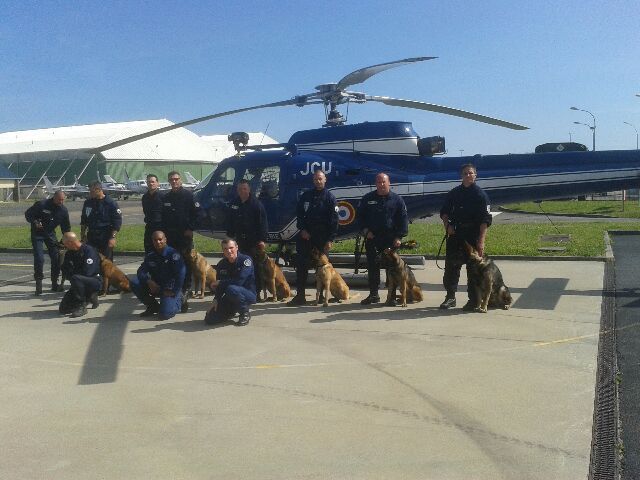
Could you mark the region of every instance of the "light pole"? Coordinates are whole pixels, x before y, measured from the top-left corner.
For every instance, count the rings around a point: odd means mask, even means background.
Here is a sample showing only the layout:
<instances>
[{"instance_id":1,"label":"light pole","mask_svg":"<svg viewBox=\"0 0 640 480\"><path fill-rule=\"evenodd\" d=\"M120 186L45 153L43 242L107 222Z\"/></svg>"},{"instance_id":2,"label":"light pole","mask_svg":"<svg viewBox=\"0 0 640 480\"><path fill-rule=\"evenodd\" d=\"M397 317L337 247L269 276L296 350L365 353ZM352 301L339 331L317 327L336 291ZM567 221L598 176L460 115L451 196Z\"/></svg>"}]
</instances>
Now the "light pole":
<instances>
[{"instance_id":1,"label":"light pole","mask_svg":"<svg viewBox=\"0 0 640 480\"><path fill-rule=\"evenodd\" d=\"M592 150L595 151L596 147L595 148L596 124L596 120L594 115L590 111L582 109L580 109L576 107L570 107L571 110L580 111L587 113L588 113L592 116L593 120L593 126L586 125L588 126L592 129L593 143ZM573 123L577 123L579 122L575 122Z\"/></svg>"},{"instance_id":2,"label":"light pole","mask_svg":"<svg viewBox=\"0 0 640 480\"><path fill-rule=\"evenodd\" d=\"M459 149L460 155L461 157L464 151L464 149Z\"/></svg>"},{"instance_id":3,"label":"light pole","mask_svg":"<svg viewBox=\"0 0 640 480\"><path fill-rule=\"evenodd\" d=\"M624 121L623 122L623 123L628 125L635 129L636 135L636 150L638 150L638 131L636 127L632 124L628 122Z\"/></svg>"},{"instance_id":4,"label":"light pole","mask_svg":"<svg viewBox=\"0 0 640 480\"><path fill-rule=\"evenodd\" d=\"M587 126L589 129L594 130L594 128L592 126L585 123L575 121L572 123L579 125Z\"/></svg>"}]
</instances>

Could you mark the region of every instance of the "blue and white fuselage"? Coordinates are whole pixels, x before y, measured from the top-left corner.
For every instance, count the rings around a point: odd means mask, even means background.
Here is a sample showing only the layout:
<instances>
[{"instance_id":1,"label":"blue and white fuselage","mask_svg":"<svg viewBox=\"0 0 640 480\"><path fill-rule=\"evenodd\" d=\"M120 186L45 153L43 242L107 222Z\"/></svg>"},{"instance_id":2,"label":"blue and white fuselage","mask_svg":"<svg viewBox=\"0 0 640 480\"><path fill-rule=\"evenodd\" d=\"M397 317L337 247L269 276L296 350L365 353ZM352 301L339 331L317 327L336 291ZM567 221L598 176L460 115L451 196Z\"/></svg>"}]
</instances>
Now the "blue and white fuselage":
<instances>
[{"instance_id":1,"label":"blue and white fuselage","mask_svg":"<svg viewBox=\"0 0 640 480\"><path fill-rule=\"evenodd\" d=\"M312 187L312 173L319 168L326 172L327 186L337 198L340 209L340 223L338 238L354 237L359 228L356 212L360 198L375 187L375 176L381 172L389 174L393 190L404 198L410 219L420 218L439 211L446 193L461 182L460 166L472 162L478 169L478 183L488 194L493 204L568 197L589 193L637 187L640 179L640 151L567 152L449 157L422 155L419 150L419 138L410 123L385 121L347 125L296 132L282 149L249 152L241 157L232 157L220 163L207 185L195 194L204 213L201 234L223 238L225 232L226 206L234 196L237 182L243 178L249 180L252 190L265 205L269 222L269 242L293 242L298 232L296 225L296 204L301 192Z\"/></svg>"}]
</instances>

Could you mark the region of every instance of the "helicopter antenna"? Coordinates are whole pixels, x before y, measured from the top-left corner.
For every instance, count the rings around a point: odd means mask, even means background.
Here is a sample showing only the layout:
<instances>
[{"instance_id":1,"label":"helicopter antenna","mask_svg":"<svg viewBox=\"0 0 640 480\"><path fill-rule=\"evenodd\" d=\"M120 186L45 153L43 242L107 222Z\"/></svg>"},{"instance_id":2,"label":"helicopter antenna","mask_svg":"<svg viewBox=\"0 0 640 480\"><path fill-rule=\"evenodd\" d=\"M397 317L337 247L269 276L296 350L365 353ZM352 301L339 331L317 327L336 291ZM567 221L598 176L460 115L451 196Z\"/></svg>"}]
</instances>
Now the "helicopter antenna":
<instances>
[{"instance_id":1,"label":"helicopter antenna","mask_svg":"<svg viewBox=\"0 0 640 480\"><path fill-rule=\"evenodd\" d=\"M259 144L259 145L263 145L262 144L265 138L267 132L270 126L270 122L269 121L263 133L262 139L261 140Z\"/></svg>"}]
</instances>

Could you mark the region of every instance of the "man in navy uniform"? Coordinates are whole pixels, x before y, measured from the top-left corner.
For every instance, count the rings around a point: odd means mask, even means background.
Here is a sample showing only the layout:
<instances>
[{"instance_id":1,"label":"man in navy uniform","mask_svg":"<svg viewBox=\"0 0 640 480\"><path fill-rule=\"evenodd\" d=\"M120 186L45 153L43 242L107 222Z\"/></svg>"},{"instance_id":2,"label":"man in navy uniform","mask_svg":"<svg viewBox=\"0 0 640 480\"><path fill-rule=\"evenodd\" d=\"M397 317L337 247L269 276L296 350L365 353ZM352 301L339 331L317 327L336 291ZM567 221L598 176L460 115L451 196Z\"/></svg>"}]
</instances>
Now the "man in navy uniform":
<instances>
[{"instance_id":1,"label":"man in navy uniform","mask_svg":"<svg viewBox=\"0 0 640 480\"><path fill-rule=\"evenodd\" d=\"M266 212L262 203L256 198L251 193L249 182L243 179L238 182L237 189L238 197L231 202L227 218L227 236L236 240L240 253L248 255L253 259L254 265L256 264L257 254L258 250L264 250L267 239L268 225ZM261 285L259 273L259 268L254 270L256 285Z\"/></svg>"},{"instance_id":2,"label":"man in navy uniform","mask_svg":"<svg viewBox=\"0 0 640 480\"><path fill-rule=\"evenodd\" d=\"M130 283L131 289L147 308L141 313L141 317L150 317L157 313L161 319L165 320L173 317L181 308L183 300L183 294L182 289L185 278L186 269L184 260L178 251L167 245L166 235L161 231L155 231L152 235L154 250L147 254L135 277ZM155 298L160 297L160 304Z\"/></svg>"},{"instance_id":3,"label":"man in navy uniform","mask_svg":"<svg viewBox=\"0 0 640 480\"><path fill-rule=\"evenodd\" d=\"M398 248L401 244L401 239L408 234L408 218L406 206L402 198L396 193L391 191L390 180L386 173L379 173L376 177L376 190L369 192L362 197L357 213L362 233L365 238L365 246L367 261L369 291L369 296L362 300L360 304L367 305L380 302L378 291L380 280L380 267L378 259L381 252L387 248Z\"/></svg>"},{"instance_id":4,"label":"man in navy uniform","mask_svg":"<svg viewBox=\"0 0 640 480\"><path fill-rule=\"evenodd\" d=\"M58 281L60 271L59 254L55 229L59 226L62 234L70 231L70 224L68 210L64 205L65 193L61 191L56 191L52 198L35 202L25 213L25 218L31 225L31 242L33 247L34 261L34 278L36 282L36 295L40 295L42 291L42 281L44 277L43 269L44 265L44 249L42 245L46 245L51 264L51 292L61 291Z\"/></svg>"},{"instance_id":5,"label":"man in navy uniform","mask_svg":"<svg viewBox=\"0 0 640 480\"><path fill-rule=\"evenodd\" d=\"M64 234L62 240L67 250L63 264L62 270L66 277L70 279L70 288L62 298L59 308L61 314L71 313L72 317L84 316L87 312L86 308L87 300L91 302L94 309L98 307L98 293L102 286L102 279L100 275L100 260L97 250L90 245L81 243L74 232L69 231Z\"/></svg>"},{"instance_id":6,"label":"man in navy uniform","mask_svg":"<svg viewBox=\"0 0 640 480\"><path fill-rule=\"evenodd\" d=\"M481 257L484 253L485 240L487 230L492 222L489 197L476 183L477 171L473 164L466 164L461 167L462 184L450 190L440 211L440 215L447 235L446 246L445 268L443 278L443 284L446 290L446 296L439 308L448 309L456 306L456 293L462 264L467 263L467 254L464 248L465 241L475 248ZM463 311L473 311L476 305L472 283L467 288L469 301L463 306Z\"/></svg>"},{"instance_id":7,"label":"man in navy uniform","mask_svg":"<svg viewBox=\"0 0 640 480\"><path fill-rule=\"evenodd\" d=\"M188 258L193 247L193 232L197 225L197 209L192 192L182 187L180 172L172 171L167 176L172 189L164 194L162 202L162 231L166 233L167 244L178 251L184 258ZM183 287L183 298L182 313L188 311L187 292L191 285L191 269L187 262L186 278Z\"/></svg>"},{"instance_id":8,"label":"man in navy uniform","mask_svg":"<svg viewBox=\"0 0 640 480\"><path fill-rule=\"evenodd\" d=\"M224 239L221 243L224 258L216 265L217 280L210 285L214 293L214 300L212 306L205 316L205 324L213 324L231 319L238 313L239 317L237 325L242 326L247 325L250 320L249 306L256 302L256 294L253 262L250 256L238 252L238 245L234 239Z\"/></svg>"},{"instance_id":9,"label":"man in navy uniform","mask_svg":"<svg viewBox=\"0 0 640 480\"><path fill-rule=\"evenodd\" d=\"M94 181L89 184L89 198L84 202L81 217L81 240L94 247L108 259L113 260L113 250L116 245L116 237L122 225L122 213L118 206L117 202L105 195L102 185L99 181Z\"/></svg>"},{"instance_id":10,"label":"man in navy uniform","mask_svg":"<svg viewBox=\"0 0 640 480\"><path fill-rule=\"evenodd\" d=\"M159 184L158 177L153 174L148 174L146 179L148 190L144 194L141 199L144 216L145 229L144 236L144 249L146 254L154 250L152 239L152 233L163 229L162 221L163 195L159 188Z\"/></svg>"},{"instance_id":11,"label":"man in navy uniform","mask_svg":"<svg viewBox=\"0 0 640 480\"><path fill-rule=\"evenodd\" d=\"M290 306L306 305L305 288L308 276L311 249L315 247L320 251L326 253L331 249L338 229L338 209L335 196L326 188L326 174L321 170L315 170L313 177L314 188L304 192L297 203L297 227L300 231L296 244L296 281L297 291L295 297L286 304Z\"/></svg>"}]
</instances>

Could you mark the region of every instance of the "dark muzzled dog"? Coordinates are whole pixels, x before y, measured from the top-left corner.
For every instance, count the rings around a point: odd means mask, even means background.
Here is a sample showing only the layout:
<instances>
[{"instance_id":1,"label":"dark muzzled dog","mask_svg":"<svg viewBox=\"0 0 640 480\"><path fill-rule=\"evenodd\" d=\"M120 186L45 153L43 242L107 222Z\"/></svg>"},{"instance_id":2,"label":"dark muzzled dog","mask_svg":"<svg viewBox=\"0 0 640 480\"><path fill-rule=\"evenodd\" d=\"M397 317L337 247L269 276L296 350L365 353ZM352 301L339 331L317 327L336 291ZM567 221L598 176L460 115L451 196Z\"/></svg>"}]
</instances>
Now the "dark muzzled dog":
<instances>
[{"instance_id":1,"label":"dark muzzled dog","mask_svg":"<svg viewBox=\"0 0 640 480\"><path fill-rule=\"evenodd\" d=\"M310 255L312 262L316 267L316 305L320 304L320 299L323 298L323 306L328 306L329 292L337 302L342 302L351 298L349 288L344 280L329 261L327 255L323 253L315 247L311 249Z\"/></svg>"},{"instance_id":2,"label":"dark muzzled dog","mask_svg":"<svg viewBox=\"0 0 640 480\"><path fill-rule=\"evenodd\" d=\"M191 267L193 282L193 295L202 299L205 295L206 287L209 286L216 281L216 271L208 262L204 256L192 248L187 254L186 258Z\"/></svg>"},{"instance_id":3,"label":"dark muzzled dog","mask_svg":"<svg viewBox=\"0 0 640 480\"><path fill-rule=\"evenodd\" d=\"M414 275L411 269L394 249L388 248L382 252L381 261L381 266L385 267L386 271L388 293L385 305L390 306L396 305L396 296L395 292L397 288L400 293L400 299L402 307L406 307L408 302L415 302L423 300L421 288Z\"/></svg>"},{"instance_id":4,"label":"dark muzzled dog","mask_svg":"<svg viewBox=\"0 0 640 480\"><path fill-rule=\"evenodd\" d=\"M509 309L512 303L512 298L509 289L504 283L501 272L495 263L486 256L480 257L477 252L469 243L465 242L465 249L468 255L468 284L473 286L475 290L475 312L487 313L488 307L496 308Z\"/></svg>"},{"instance_id":5,"label":"dark muzzled dog","mask_svg":"<svg viewBox=\"0 0 640 480\"><path fill-rule=\"evenodd\" d=\"M269 257L265 249L259 249L257 252L257 263L256 268L260 269L260 281L261 285L257 285L257 295L259 299L261 292L264 292L264 301L272 301L272 302L285 300L290 297L291 292L290 287L280 267L273 259ZM268 299L268 292L273 296Z\"/></svg>"},{"instance_id":6,"label":"dark muzzled dog","mask_svg":"<svg viewBox=\"0 0 640 480\"><path fill-rule=\"evenodd\" d=\"M109 286L113 285L122 292L130 292L130 286L128 277L110 260L100 253L99 252L101 273L103 278L103 282L102 291L100 292L100 296L108 294Z\"/></svg>"}]
</instances>

